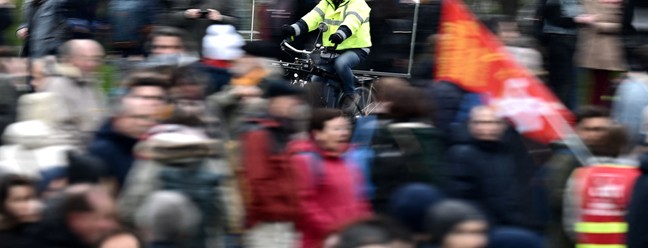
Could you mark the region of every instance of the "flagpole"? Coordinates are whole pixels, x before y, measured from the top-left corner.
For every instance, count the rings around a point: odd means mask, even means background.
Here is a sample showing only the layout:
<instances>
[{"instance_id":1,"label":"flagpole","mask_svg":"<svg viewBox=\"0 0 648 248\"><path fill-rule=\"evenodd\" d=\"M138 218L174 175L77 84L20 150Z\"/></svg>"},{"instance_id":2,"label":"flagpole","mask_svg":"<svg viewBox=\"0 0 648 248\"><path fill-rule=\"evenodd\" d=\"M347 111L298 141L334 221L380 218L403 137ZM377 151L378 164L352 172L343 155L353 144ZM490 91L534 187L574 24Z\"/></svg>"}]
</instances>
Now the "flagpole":
<instances>
[{"instance_id":1,"label":"flagpole","mask_svg":"<svg viewBox=\"0 0 648 248\"><path fill-rule=\"evenodd\" d=\"M557 116L551 116L543 115L553 130L555 130L559 135L562 140L567 147L581 164L581 165L586 166L592 162L596 163L596 160L592 161L595 157L587 147L576 133L569 123L562 117L554 118Z\"/></svg>"},{"instance_id":2,"label":"flagpole","mask_svg":"<svg viewBox=\"0 0 648 248\"><path fill-rule=\"evenodd\" d=\"M408 70L408 74L407 72L408 78L412 76L411 72L412 70L413 64L416 40L416 35L418 23L418 19L420 3L420 0L414 0L415 4L414 18L413 20L412 35L410 47L409 61Z\"/></svg>"},{"instance_id":3,"label":"flagpole","mask_svg":"<svg viewBox=\"0 0 648 248\"><path fill-rule=\"evenodd\" d=\"M252 0L252 7L251 24L250 37L250 41L254 41L254 30L255 14L255 0Z\"/></svg>"}]
</instances>

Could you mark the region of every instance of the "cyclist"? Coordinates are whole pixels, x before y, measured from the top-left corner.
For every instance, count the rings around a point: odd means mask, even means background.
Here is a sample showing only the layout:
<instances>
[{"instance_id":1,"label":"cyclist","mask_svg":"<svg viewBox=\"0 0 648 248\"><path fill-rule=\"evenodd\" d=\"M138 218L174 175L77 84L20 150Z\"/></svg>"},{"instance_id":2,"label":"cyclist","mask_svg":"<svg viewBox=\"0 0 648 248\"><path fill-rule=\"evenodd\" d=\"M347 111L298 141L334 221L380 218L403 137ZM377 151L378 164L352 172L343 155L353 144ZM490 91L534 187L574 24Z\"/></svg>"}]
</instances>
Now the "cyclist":
<instances>
[{"instance_id":1,"label":"cyclist","mask_svg":"<svg viewBox=\"0 0 648 248\"><path fill-rule=\"evenodd\" d=\"M370 32L369 17L371 9L364 0L321 0L317 6L303 17L297 22L291 25L283 25L282 32L286 38L290 38L316 30L321 22L325 23L330 27L323 33L322 42L325 47L335 47L335 53L331 53L326 51L322 52L322 58L328 58L321 61L320 64L324 69L333 70L338 74L341 79L343 95L341 108L348 113L353 113L357 108L360 97L354 90L354 75L351 69L356 66L361 62L366 59L372 46ZM319 82L325 80L316 76L312 81Z\"/></svg>"}]
</instances>

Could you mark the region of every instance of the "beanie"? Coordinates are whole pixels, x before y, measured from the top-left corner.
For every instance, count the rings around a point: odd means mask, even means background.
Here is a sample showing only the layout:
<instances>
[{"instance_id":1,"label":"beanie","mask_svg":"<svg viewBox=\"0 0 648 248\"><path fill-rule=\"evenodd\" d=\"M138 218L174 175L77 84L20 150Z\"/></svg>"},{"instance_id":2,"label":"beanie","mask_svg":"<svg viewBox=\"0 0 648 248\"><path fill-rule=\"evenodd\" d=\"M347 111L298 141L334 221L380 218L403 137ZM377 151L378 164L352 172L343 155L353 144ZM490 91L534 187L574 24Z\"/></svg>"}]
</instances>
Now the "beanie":
<instances>
[{"instance_id":1,"label":"beanie","mask_svg":"<svg viewBox=\"0 0 648 248\"><path fill-rule=\"evenodd\" d=\"M203 39L203 56L208 59L219 60L234 60L239 58L245 54L242 47L245 43L243 39L236 31L235 27L231 25L212 25L207 28L206 36Z\"/></svg>"},{"instance_id":2,"label":"beanie","mask_svg":"<svg viewBox=\"0 0 648 248\"><path fill-rule=\"evenodd\" d=\"M430 208L426 219L428 226L428 230L431 235L431 242L436 245L441 244L446 236L453 231L453 229L463 222L476 220L487 221L487 220L484 214L476 208L468 203L457 200L445 200Z\"/></svg>"}]
</instances>

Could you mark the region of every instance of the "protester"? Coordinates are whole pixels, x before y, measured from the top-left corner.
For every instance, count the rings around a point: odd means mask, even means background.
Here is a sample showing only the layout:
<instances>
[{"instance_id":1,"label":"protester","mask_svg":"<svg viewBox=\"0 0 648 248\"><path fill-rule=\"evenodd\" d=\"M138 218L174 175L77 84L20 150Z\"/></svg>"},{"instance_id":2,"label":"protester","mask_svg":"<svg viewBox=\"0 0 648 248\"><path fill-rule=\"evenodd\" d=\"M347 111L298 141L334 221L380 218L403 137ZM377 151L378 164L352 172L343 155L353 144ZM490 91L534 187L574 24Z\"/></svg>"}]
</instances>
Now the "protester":
<instances>
[{"instance_id":1,"label":"protester","mask_svg":"<svg viewBox=\"0 0 648 248\"><path fill-rule=\"evenodd\" d=\"M465 202L453 200L445 200L433 206L429 209L425 218L428 226L428 230L430 238L429 246L423 247L446 248L485 248L488 243L488 233L489 227L487 217L476 208Z\"/></svg>"},{"instance_id":2,"label":"protester","mask_svg":"<svg viewBox=\"0 0 648 248\"><path fill-rule=\"evenodd\" d=\"M133 150L140 137L156 124L155 115L157 109L151 106L146 106L143 102L130 99L126 97L117 104L113 117L107 119L88 148L89 152L103 161L108 167L108 174L116 179L119 187L124 184L125 179L132 166L134 159ZM139 86L131 86L136 89ZM142 87L149 87L145 85Z\"/></svg>"},{"instance_id":3,"label":"protester","mask_svg":"<svg viewBox=\"0 0 648 248\"><path fill-rule=\"evenodd\" d=\"M230 203L223 195L228 189L221 183L233 176L225 161L223 152L218 145L219 141L209 138L203 130L180 125L165 124L156 126L147 132L135 148L136 161L128 175L119 198L119 215L123 221L132 225L136 222L136 212L144 205L146 198L160 190L172 190L186 195L195 204L202 216L198 230L193 236L189 237L192 247L221 247L225 242L224 232L227 225L227 214L225 205Z\"/></svg>"},{"instance_id":4,"label":"protester","mask_svg":"<svg viewBox=\"0 0 648 248\"><path fill-rule=\"evenodd\" d=\"M470 201L478 206L485 214L493 227L504 226L513 226L523 228L533 228L532 220L525 215L524 199L532 174L527 173L532 167L531 163L521 160L511 142L505 138L505 132L508 128L506 123L496 115L494 111L486 106L478 106L471 110L468 125L468 136L465 141L452 146L446 154L449 179L447 189L451 197ZM454 135L463 135L459 133Z\"/></svg>"},{"instance_id":5,"label":"protester","mask_svg":"<svg viewBox=\"0 0 648 248\"><path fill-rule=\"evenodd\" d=\"M43 84L43 91L55 93L63 98L64 108L58 111L59 114L66 124L64 128L73 132L77 132L81 135L78 141L80 146L85 146L92 135L99 127L102 120L106 114L106 100L103 94L99 89L99 71L100 67L103 63L104 51L100 44L92 40L70 40L62 45L59 49L59 60L63 63L59 69L60 76L47 78Z\"/></svg>"},{"instance_id":6,"label":"protester","mask_svg":"<svg viewBox=\"0 0 648 248\"><path fill-rule=\"evenodd\" d=\"M290 247L295 238L292 226L296 219L298 206L296 176L289 159L289 142L297 136L305 132L304 128L300 128L298 120L305 117L299 115L299 107L304 105L302 98L303 90L282 81L265 81L265 97L268 98L267 109L258 116L251 116L247 117L242 131L240 135L241 157L241 168L243 172L243 189L249 192L248 199L246 199L246 219L247 225L250 229L246 238L249 247Z\"/></svg>"},{"instance_id":7,"label":"protester","mask_svg":"<svg viewBox=\"0 0 648 248\"><path fill-rule=\"evenodd\" d=\"M186 30L194 40L200 41L205 36L205 32L208 26L214 24L233 24L237 21L233 16L233 7L234 1L229 0L225 1L207 0L195 0L193 1L184 0L180 1L165 1L162 12L158 17L157 24L160 25L174 27ZM197 48L201 48L202 46L199 41Z\"/></svg>"},{"instance_id":8,"label":"protester","mask_svg":"<svg viewBox=\"0 0 648 248\"><path fill-rule=\"evenodd\" d=\"M298 217L295 228L302 234L301 247L317 247L321 245L328 233L344 225L364 217L371 215L370 207L362 189L366 180L357 164L344 158L345 154L349 151L350 123L339 110L327 109L318 109L313 112L310 122L309 131L310 139L306 141L298 140L289 145L292 154L290 161L296 172L295 176L298 192Z\"/></svg>"},{"instance_id":9,"label":"protester","mask_svg":"<svg viewBox=\"0 0 648 248\"><path fill-rule=\"evenodd\" d=\"M624 159L622 156L628 141L627 133L623 125L612 123L602 131L601 141L603 145L599 152L599 157L592 158L586 167L580 167L573 172L566 186L563 207L563 225L566 233L573 237L576 242L577 246L616 245L623 245L627 242L625 236L627 231L626 216L627 208L632 192L630 191L640 173L637 169L637 161L633 159ZM604 206L600 203L608 203Z\"/></svg>"},{"instance_id":10,"label":"protester","mask_svg":"<svg viewBox=\"0 0 648 248\"><path fill-rule=\"evenodd\" d=\"M43 0L31 0L23 2L23 23L18 28L16 32L17 37L24 40L23 51L21 55L24 57L39 58L48 55L56 55L61 52L59 49L68 39L87 39L92 37L91 33L94 29L93 22L97 9L97 5L96 1L79 3L67 0L63 1Z\"/></svg>"},{"instance_id":11,"label":"protester","mask_svg":"<svg viewBox=\"0 0 648 248\"><path fill-rule=\"evenodd\" d=\"M203 40L203 55L201 61L193 64L194 67L210 76L210 82L207 87L206 91L206 95L211 95L220 91L225 85L229 84L231 77L229 70L234 60L238 59L244 55L244 51L241 49L245 43L242 37L238 34L233 26L229 25L212 25L207 29L207 33Z\"/></svg>"},{"instance_id":12,"label":"protester","mask_svg":"<svg viewBox=\"0 0 648 248\"><path fill-rule=\"evenodd\" d=\"M543 31L547 38L547 69L549 74L548 85L563 103L569 108L575 108L575 103L576 77L575 73L574 56L576 50L578 31L577 26L580 24L587 24L595 22L595 16L584 13L580 1L572 0L567 1L553 0L547 0L544 8L544 20Z\"/></svg>"},{"instance_id":13,"label":"protester","mask_svg":"<svg viewBox=\"0 0 648 248\"><path fill-rule=\"evenodd\" d=\"M609 107L611 102L603 98L608 97L613 95L612 87L616 77L622 72L626 71L627 67L621 41L623 1L619 0L592 0L588 1L582 1L584 13L594 17L593 21L589 23L585 23L579 30L578 39L576 49L576 60L579 67L587 69L583 72L588 79L584 88L592 91L588 104Z\"/></svg>"},{"instance_id":14,"label":"protester","mask_svg":"<svg viewBox=\"0 0 648 248\"><path fill-rule=\"evenodd\" d=\"M0 247L7 248L20 248L35 247L36 243L33 243L33 233L34 224L41 219L41 208L37 193L35 182L31 179L21 176L9 174L0 176L0 240L2 240Z\"/></svg>"},{"instance_id":15,"label":"protester","mask_svg":"<svg viewBox=\"0 0 648 248\"><path fill-rule=\"evenodd\" d=\"M387 204L395 189L410 183L423 183L440 185L442 179L443 155L444 150L442 134L432 126L432 120L429 116L431 104L424 100L423 93L420 89L409 85L408 81L392 78L382 78L376 84L378 107L373 111L377 118L377 124L360 126L358 132L365 130L371 134L367 145L371 147L375 157L371 161L371 182L375 189L372 201L375 212L385 212Z\"/></svg>"},{"instance_id":16,"label":"protester","mask_svg":"<svg viewBox=\"0 0 648 248\"><path fill-rule=\"evenodd\" d=\"M635 49L633 56L637 64L626 76L617 89L612 108L612 115L615 120L627 126L631 141L630 145L635 146L643 143L646 135L644 128L641 124L643 123L646 115L645 111L648 106L648 100L646 97L648 94L648 44Z\"/></svg>"},{"instance_id":17,"label":"protester","mask_svg":"<svg viewBox=\"0 0 648 248\"><path fill-rule=\"evenodd\" d=\"M43 213L44 218L39 224L37 232L33 237L38 243L37 247L91 247L105 235L118 228L118 223L116 218L116 213L115 204L108 192L99 187L92 185L76 185L66 189L48 202Z\"/></svg>"},{"instance_id":18,"label":"protester","mask_svg":"<svg viewBox=\"0 0 648 248\"><path fill-rule=\"evenodd\" d=\"M181 29L176 28L172 27L161 26L155 28L149 36L147 48L148 52L152 55L178 54L185 53L189 53L194 52L196 48L194 46L193 40L189 38L187 32Z\"/></svg>"}]
</instances>

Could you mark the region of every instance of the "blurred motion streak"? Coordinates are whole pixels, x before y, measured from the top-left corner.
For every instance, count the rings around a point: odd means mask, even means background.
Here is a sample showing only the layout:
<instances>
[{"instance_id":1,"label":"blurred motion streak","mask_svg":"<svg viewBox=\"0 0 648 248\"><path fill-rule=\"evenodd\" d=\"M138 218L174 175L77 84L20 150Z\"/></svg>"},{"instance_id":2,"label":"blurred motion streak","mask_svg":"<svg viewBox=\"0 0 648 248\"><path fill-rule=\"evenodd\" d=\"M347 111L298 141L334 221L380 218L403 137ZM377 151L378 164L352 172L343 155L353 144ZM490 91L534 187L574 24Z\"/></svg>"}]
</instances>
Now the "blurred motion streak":
<instances>
[{"instance_id":1,"label":"blurred motion streak","mask_svg":"<svg viewBox=\"0 0 648 248\"><path fill-rule=\"evenodd\" d=\"M460 0L449 0L444 2L441 19L440 38L437 47L438 54L437 81L446 80L457 84L467 90L484 95L490 106L494 108L499 115L510 120L517 130L530 138L540 142L547 143L561 139L571 139L573 131L569 124L573 121L573 116L548 88L544 85L526 69L520 65L506 52L504 47L497 38L478 22L474 16Z\"/></svg>"}]
</instances>

